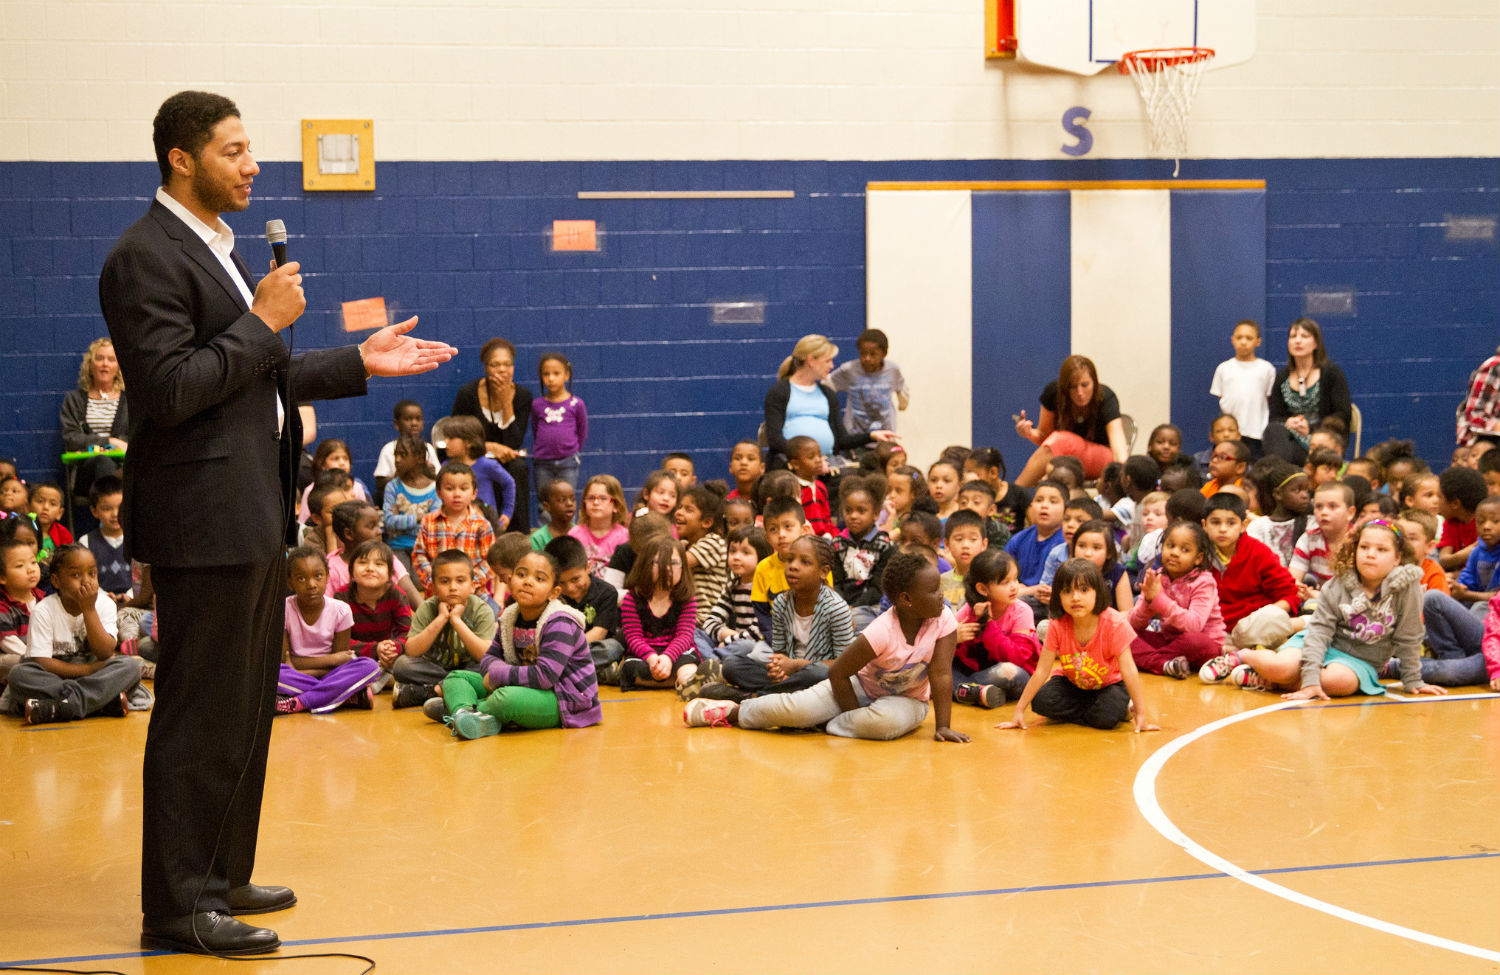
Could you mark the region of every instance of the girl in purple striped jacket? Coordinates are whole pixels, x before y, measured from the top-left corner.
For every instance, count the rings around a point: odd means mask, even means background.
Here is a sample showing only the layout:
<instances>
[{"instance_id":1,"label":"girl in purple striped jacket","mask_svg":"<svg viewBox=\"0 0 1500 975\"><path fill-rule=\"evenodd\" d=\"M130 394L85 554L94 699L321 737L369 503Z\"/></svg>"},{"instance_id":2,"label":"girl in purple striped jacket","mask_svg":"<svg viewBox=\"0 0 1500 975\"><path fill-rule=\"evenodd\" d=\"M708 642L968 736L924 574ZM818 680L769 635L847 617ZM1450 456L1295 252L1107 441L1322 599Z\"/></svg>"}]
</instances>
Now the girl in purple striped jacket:
<instances>
[{"instance_id":1,"label":"girl in purple striped jacket","mask_svg":"<svg viewBox=\"0 0 1500 975\"><path fill-rule=\"evenodd\" d=\"M496 734L504 728L578 728L598 724L602 718L597 681L581 614L561 601L558 567L552 556L537 550L524 556L513 570L510 583L512 601L499 617L496 638L480 663L480 672L454 670L442 681L442 699L449 712L445 721L454 735L464 741Z\"/></svg>"}]
</instances>

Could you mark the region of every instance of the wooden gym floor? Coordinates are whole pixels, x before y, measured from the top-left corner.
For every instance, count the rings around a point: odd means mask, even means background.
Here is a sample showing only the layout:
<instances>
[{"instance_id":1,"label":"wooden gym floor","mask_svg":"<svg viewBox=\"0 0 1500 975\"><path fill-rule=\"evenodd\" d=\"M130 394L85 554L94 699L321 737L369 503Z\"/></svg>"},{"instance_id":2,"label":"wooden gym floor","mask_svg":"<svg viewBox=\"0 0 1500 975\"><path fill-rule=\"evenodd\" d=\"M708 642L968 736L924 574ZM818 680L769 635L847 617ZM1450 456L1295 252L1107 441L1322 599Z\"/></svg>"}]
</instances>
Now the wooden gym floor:
<instances>
[{"instance_id":1,"label":"wooden gym floor","mask_svg":"<svg viewBox=\"0 0 1500 975\"><path fill-rule=\"evenodd\" d=\"M287 954L344 950L373 956L382 972L1164 972L1495 973L1500 966L1500 695L1347 702L1289 708L1271 694L1144 677L1165 731L1147 735L1049 725L1021 733L993 729L1006 712L955 708L954 725L976 739L965 747L932 742L930 728L890 744L721 729L685 729L671 693L604 690L605 724L589 730L515 733L464 744L412 709L393 713L386 695L374 711L276 720L257 881L294 885L301 904L260 920L280 931ZM219 960L138 951L139 771L146 715L33 728L1 723L0 853L6 908L0 915L0 963L174 974L226 971ZM347 959L233 965L233 972L356 973L362 966Z\"/></svg>"}]
</instances>

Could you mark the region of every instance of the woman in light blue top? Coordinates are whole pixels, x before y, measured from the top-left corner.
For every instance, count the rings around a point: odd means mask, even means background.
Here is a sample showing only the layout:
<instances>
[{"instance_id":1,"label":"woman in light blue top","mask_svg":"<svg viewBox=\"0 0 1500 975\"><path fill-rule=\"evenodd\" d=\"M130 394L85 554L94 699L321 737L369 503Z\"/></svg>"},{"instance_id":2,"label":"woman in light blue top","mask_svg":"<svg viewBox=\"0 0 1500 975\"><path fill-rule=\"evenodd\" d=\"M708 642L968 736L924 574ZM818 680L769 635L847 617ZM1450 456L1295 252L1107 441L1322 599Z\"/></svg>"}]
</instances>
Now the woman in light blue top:
<instances>
[{"instance_id":1,"label":"woman in light blue top","mask_svg":"<svg viewBox=\"0 0 1500 975\"><path fill-rule=\"evenodd\" d=\"M765 430L772 460L785 460L787 440L796 436L808 436L817 441L822 452L826 456L868 444L872 441L895 441L895 433L887 430L853 433L846 432L842 422L836 392L823 384L832 370L838 348L825 335L811 334L801 338L788 358L781 364L778 381L767 394L764 403Z\"/></svg>"}]
</instances>

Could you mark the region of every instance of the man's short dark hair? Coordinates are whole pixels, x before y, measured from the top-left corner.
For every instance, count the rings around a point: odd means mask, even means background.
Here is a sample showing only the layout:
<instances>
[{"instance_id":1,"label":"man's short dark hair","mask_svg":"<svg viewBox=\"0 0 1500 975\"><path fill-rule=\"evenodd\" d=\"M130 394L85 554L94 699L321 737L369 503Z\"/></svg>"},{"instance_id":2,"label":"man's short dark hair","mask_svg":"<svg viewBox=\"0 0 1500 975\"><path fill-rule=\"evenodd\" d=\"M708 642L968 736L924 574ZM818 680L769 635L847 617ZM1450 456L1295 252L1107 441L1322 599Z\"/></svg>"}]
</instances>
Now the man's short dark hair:
<instances>
[{"instance_id":1,"label":"man's short dark hair","mask_svg":"<svg viewBox=\"0 0 1500 975\"><path fill-rule=\"evenodd\" d=\"M168 183L172 170L169 160L169 152L176 147L196 159L212 137L213 128L227 117L240 117L240 112L234 102L224 96L207 92L190 90L177 93L161 104L153 123L153 141L162 184Z\"/></svg>"},{"instance_id":2,"label":"man's short dark hair","mask_svg":"<svg viewBox=\"0 0 1500 975\"><path fill-rule=\"evenodd\" d=\"M587 567L588 560L586 551L582 543L576 538L566 535L553 538L545 547L545 552L555 560L559 574Z\"/></svg>"}]
</instances>

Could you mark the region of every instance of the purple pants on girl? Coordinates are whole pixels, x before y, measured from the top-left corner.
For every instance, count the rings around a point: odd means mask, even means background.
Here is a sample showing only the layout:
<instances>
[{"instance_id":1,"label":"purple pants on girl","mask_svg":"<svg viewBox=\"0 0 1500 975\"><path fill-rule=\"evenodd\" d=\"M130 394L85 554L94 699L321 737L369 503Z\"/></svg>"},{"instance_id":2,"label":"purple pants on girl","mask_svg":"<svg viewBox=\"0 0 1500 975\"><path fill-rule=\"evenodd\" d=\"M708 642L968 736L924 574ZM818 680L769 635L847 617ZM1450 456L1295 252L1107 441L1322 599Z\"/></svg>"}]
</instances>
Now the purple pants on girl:
<instances>
[{"instance_id":1,"label":"purple pants on girl","mask_svg":"<svg viewBox=\"0 0 1500 975\"><path fill-rule=\"evenodd\" d=\"M1178 656L1186 656L1194 672L1209 660L1223 652L1223 638L1212 638L1201 632L1182 633L1171 636L1158 632L1148 631L1137 636L1131 645L1131 652L1139 672L1161 675L1166 663Z\"/></svg>"},{"instance_id":2,"label":"purple pants on girl","mask_svg":"<svg viewBox=\"0 0 1500 975\"><path fill-rule=\"evenodd\" d=\"M360 657L332 669L321 677L298 670L288 664L281 664L278 679L278 695L300 698L305 710L314 713L326 713L335 710L378 678L380 671L378 661L372 658Z\"/></svg>"}]
</instances>

